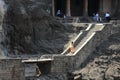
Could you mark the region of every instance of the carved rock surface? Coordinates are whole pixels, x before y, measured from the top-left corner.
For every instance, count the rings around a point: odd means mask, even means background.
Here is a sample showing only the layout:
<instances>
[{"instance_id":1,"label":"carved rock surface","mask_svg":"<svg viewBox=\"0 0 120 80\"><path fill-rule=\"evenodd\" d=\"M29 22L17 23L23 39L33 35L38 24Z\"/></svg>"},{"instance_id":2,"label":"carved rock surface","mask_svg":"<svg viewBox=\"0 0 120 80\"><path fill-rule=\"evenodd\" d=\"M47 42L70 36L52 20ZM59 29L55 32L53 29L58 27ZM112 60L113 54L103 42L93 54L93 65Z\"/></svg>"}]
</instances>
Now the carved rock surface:
<instances>
[{"instance_id":1,"label":"carved rock surface","mask_svg":"<svg viewBox=\"0 0 120 80\"><path fill-rule=\"evenodd\" d=\"M26 53L29 54L33 53L48 54L57 54L62 52L64 48L64 45L67 44L70 38L69 35L70 34L74 32L74 30L72 30L72 27L66 27L60 23L58 22L44 10L43 9L43 3L41 6L41 0L0 0L1 5L2 3L0 10L0 15L2 23L1 24L0 22L3 33L3 35L2 44L8 53L22 54Z\"/></svg>"}]
</instances>

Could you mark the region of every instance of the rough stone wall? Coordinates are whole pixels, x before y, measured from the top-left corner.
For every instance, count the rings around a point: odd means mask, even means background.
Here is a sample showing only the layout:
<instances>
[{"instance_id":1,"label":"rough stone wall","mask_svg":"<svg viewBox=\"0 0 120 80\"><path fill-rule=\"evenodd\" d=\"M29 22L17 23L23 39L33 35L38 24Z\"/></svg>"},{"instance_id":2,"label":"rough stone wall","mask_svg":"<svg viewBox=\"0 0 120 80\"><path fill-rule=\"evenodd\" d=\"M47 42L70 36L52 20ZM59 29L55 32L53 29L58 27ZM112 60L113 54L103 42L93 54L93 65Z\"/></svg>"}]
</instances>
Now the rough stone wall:
<instances>
[{"instance_id":1,"label":"rough stone wall","mask_svg":"<svg viewBox=\"0 0 120 80\"><path fill-rule=\"evenodd\" d=\"M0 59L0 80L25 80L24 73L24 66L22 62L21 64L21 60L17 59Z\"/></svg>"},{"instance_id":2,"label":"rough stone wall","mask_svg":"<svg viewBox=\"0 0 120 80\"><path fill-rule=\"evenodd\" d=\"M71 61L71 56L70 58L62 55L60 56L54 56L54 61L52 61L51 66L51 72L54 73L66 73L66 71L69 66L66 64L69 64L70 59ZM73 67L71 66L70 66L71 68ZM68 60L69 58L69 62Z\"/></svg>"},{"instance_id":3,"label":"rough stone wall","mask_svg":"<svg viewBox=\"0 0 120 80\"><path fill-rule=\"evenodd\" d=\"M36 63L32 63L34 64L25 64L25 77L36 76L36 70L37 66Z\"/></svg>"},{"instance_id":4,"label":"rough stone wall","mask_svg":"<svg viewBox=\"0 0 120 80\"><path fill-rule=\"evenodd\" d=\"M111 34L112 25L106 25L104 29L101 31L96 32L95 37L94 35L92 39L90 39L90 41L82 48L83 49L79 51L79 53L74 56L63 56L65 55L58 56L54 56L54 62L53 60L51 67L52 65L51 72L55 73L54 72L58 73L57 72L61 73L65 72L63 73L70 72L71 72L75 70L80 69L80 68L82 65L83 62L84 64L87 59L95 49L96 45L97 46Z\"/></svg>"},{"instance_id":5,"label":"rough stone wall","mask_svg":"<svg viewBox=\"0 0 120 80\"><path fill-rule=\"evenodd\" d=\"M66 27L57 21L45 11L49 5L46 5L51 2L49 1L45 0L0 0L0 2L2 2L5 4L1 7L0 8L0 12L4 13L2 15L0 14L0 16L1 16L3 17L2 22L0 25L2 24L2 26L0 28L2 28L2 34L4 35L2 38L2 47L7 50L5 52L8 56L12 54L19 54L17 55L24 54L37 54L35 53L44 54L54 54L54 53L58 54L62 52L64 48L64 45L67 44L70 38L69 36L69 32L70 32L70 34L74 32L69 31L69 28L67 27Z\"/></svg>"}]
</instances>

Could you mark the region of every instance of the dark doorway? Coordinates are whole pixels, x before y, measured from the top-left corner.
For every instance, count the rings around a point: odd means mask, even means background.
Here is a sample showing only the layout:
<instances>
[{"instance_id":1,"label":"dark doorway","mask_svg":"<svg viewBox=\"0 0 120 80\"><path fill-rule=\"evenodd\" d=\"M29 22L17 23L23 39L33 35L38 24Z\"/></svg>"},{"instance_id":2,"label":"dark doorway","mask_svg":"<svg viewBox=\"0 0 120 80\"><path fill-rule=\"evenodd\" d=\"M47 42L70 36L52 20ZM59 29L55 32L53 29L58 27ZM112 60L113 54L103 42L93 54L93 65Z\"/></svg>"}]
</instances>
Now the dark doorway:
<instances>
[{"instance_id":1,"label":"dark doorway","mask_svg":"<svg viewBox=\"0 0 120 80\"><path fill-rule=\"evenodd\" d=\"M99 12L99 8L100 0L88 0L88 14L89 16L93 16L93 13L95 13Z\"/></svg>"},{"instance_id":2,"label":"dark doorway","mask_svg":"<svg viewBox=\"0 0 120 80\"><path fill-rule=\"evenodd\" d=\"M84 2L84 0L71 0L71 16L82 16L83 14Z\"/></svg>"},{"instance_id":3,"label":"dark doorway","mask_svg":"<svg viewBox=\"0 0 120 80\"><path fill-rule=\"evenodd\" d=\"M41 74L49 74L51 71L51 62L49 61L45 62L41 62L37 63L38 68L39 67Z\"/></svg>"},{"instance_id":4,"label":"dark doorway","mask_svg":"<svg viewBox=\"0 0 120 80\"><path fill-rule=\"evenodd\" d=\"M54 0L55 4L55 16L57 12L59 10L64 14L66 14L66 0Z\"/></svg>"}]
</instances>

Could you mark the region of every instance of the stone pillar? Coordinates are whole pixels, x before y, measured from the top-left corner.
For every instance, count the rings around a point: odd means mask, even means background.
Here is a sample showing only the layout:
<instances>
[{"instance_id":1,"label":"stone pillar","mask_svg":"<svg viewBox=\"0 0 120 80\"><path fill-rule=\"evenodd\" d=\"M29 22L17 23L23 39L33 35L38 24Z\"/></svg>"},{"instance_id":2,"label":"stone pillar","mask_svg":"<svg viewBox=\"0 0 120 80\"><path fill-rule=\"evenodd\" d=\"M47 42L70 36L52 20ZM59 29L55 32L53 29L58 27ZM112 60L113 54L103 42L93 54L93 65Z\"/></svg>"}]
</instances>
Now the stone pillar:
<instances>
[{"instance_id":1,"label":"stone pillar","mask_svg":"<svg viewBox=\"0 0 120 80\"><path fill-rule=\"evenodd\" d=\"M67 0L66 12L66 13L67 16L71 16L71 12L70 5L70 0Z\"/></svg>"},{"instance_id":2,"label":"stone pillar","mask_svg":"<svg viewBox=\"0 0 120 80\"><path fill-rule=\"evenodd\" d=\"M88 0L85 0L84 5L84 16L88 16Z\"/></svg>"},{"instance_id":3,"label":"stone pillar","mask_svg":"<svg viewBox=\"0 0 120 80\"><path fill-rule=\"evenodd\" d=\"M99 10L101 15L104 16L103 7L103 0L100 0L100 4L99 8L100 6Z\"/></svg>"},{"instance_id":4,"label":"stone pillar","mask_svg":"<svg viewBox=\"0 0 120 80\"><path fill-rule=\"evenodd\" d=\"M55 0L52 0L52 15L55 16Z\"/></svg>"},{"instance_id":5,"label":"stone pillar","mask_svg":"<svg viewBox=\"0 0 120 80\"><path fill-rule=\"evenodd\" d=\"M103 0L103 12L106 13L107 12L111 12L111 0Z\"/></svg>"}]
</instances>

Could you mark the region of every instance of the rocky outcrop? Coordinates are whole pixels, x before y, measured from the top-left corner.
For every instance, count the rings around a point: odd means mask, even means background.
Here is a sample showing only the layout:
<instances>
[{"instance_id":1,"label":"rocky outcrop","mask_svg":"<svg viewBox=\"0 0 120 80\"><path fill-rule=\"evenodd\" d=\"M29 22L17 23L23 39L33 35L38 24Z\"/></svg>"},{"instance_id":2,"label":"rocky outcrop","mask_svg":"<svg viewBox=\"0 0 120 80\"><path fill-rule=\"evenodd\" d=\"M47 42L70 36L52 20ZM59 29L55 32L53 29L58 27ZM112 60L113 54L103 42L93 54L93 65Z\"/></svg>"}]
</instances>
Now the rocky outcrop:
<instances>
[{"instance_id":1,"label":"rocky outcrop","mask_svg":"<svg viewBox=\"0 0 120 80\"><path fill-rule=\"evenodd\" d=\"M120 66L119 62L115 60L116 61L112 61L113 57L112 58L111 60L111 56L106 57L108 56L100 56L100 57L95 59L92 63L88 64L87 67L84 68L80 71L82 75L82 79L86 79L99 80L119 80L120 78L120 68L119 70ZM118 55L117 53L116 58ZM115 55L114 56L115 58ZM120 56L119 57L120 59ZM103 58L104 57L106 58Z\"/></svg>"},{"instance_id":2,"label":"rocky outcrop","mask_svg":"<svg viewBox=\"0 0 120 80\"><path fill-rule=\"evenodd\" d=\"M60 23L58 22L52 17L44 10L43 9L43 4L41 7L41 1L39 0L0 0L0 1L3 5L0 10L3 14L1 20L2 22L3 40L2 44L4 48L8 51L8 53L22 54L27 53L31 54L32 53L37 54L35 53L46 54L57 54L62 52L64 48L64 46L69 40L70 39L69 34L70 34L75 31L71 30Z\"/></svg>"},{"instance_id":3,"label":"rocky outcrop","mask_svg":"<svg viewBox=\"0 0 120 80\"><path fill-rule=\"evenodd\" d=\"M120 28L118 27L116 27L117 29L114 34L109 37L108 40L105 41L101 44L100 45L95 52L95 54L93 54L94 58L92 58L88 64L85 66L87 67L85 67L79 71L77 72L81 74L81 78L83 78L80 80L120 80L120 59L119 61L120 57L120 37L119 30Z\"/></svg>"}]
</instances>

